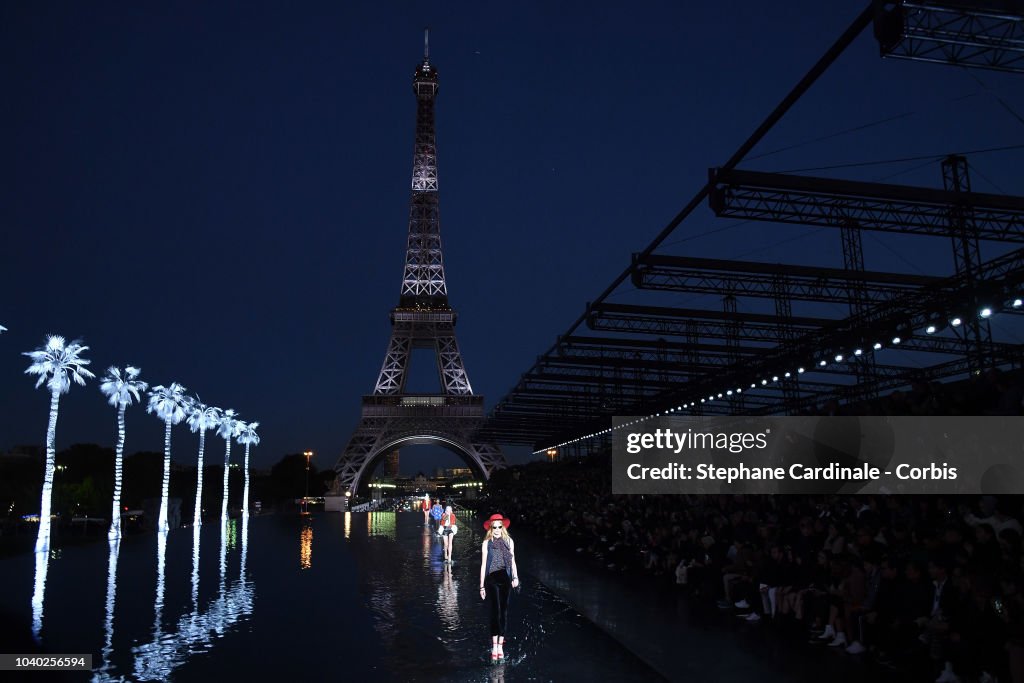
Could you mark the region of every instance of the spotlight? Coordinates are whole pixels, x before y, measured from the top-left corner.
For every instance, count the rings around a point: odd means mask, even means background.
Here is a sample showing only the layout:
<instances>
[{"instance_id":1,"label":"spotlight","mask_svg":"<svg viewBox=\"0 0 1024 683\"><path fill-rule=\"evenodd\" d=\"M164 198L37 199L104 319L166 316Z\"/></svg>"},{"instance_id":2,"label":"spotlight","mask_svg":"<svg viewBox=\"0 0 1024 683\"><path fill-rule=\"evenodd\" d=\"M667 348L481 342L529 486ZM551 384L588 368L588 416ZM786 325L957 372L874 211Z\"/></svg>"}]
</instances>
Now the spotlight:
<instances>
[{"instance_id":1,"label":"spotlight","mask_svg":"<svg viewBox=\"0 0 1024 683\"><path fill-rule=\"evenodd\" d=\"M1011 307L1016 309L1021 308L1022 305L1024 305L1024 301L1019 297L1012 299Z\"/></svg>"},{"instance_id":2,"label":"spotlight","mask_svg":"<svg viewBox=\"0 0 1024 683\"><path fill-rule=\"evenodd\" d=\"M979 317L983 319L989 318L993 313L993 309L988 306L983 306L979 312Z\"/></svg>"},{"instance_id":3,"label":"spotlight","mask_svg":"<svg viewBox=\"0 0 1024 683\"><path fill-rule=\"evenodd\" d=\"M767 379L762 379L761 381L761 385L763 386L767 385L768 381Z\"/></svg>"},{"instance_id":4,"label":"spotlight","mask_svg":"<svg viewBox=\"0 0 1024 683\"><path fill-rule=\"evenodd\" d=\"M784 373L784 377L786 378L790 378L791 377L791 373L788 371Z\"/></svg>"},{"instance_id":5,"label":"spotlight","mask_svg":"<svg viewBox=\"0 0 1024 683\"><path fill-rule=\"evenodd\" d=\"M774 375L772 379L773 382L777 382L779 381L779 377L776 375Z\"/></svg>"},{"instance_id":6,"label":"spotlight","mask_svg":"<svg viewBox=\"0 0 1024 683\"><path fill-rule=\"evenodd\" d=\"M854 351L854 355L858 357L863 355L863 350L860 348L856 348Z\"/></svg>"},{"instance_id":7,"label":"spotlight","mask_svg":"<svg viewBox=\"0 0 1024 683\"><path fill-rule=\"evenodd\" d=\"M733 395L733 391L731 390L727 390L726 394L729 396L731 396Z\"/></svg>"},{"instance_id":8,"label":"spotlight","mask_svg":"<svg viewBox=\"0 0 1024 683\"><path fill-rule=\"evenodd\" d=\"M927 315L925 331L928 335L936 334L944 329L947 323L947 317L940 311L932 311Z\"/></svg>"},{"instance_id":9,"label":"spotlight","mask_svg":"<svg viewBox=\"0 0 1024 683\"><path fill-rule=\"evenodd\" d=\"M962 319L958 316L954 316L950 321L951 326L956 327L960 326L962 323Z\"/></svg>"},{"instance_id":10,"label":"spotlight","mask_svg":"<svg viewBox=\"0 0 1024 683\"><path fill-rule=\"evenodd\" d=\"M875 342L873 345L873 350L877 350L876 351L881 349L883 345L879 342Z\"/></svg>"},{"instance_id":11,"label":"spotlight","mask_svg":"<svg viewBox=\"0 0 1024 683\"><path fill-rule=\"evenodd\" d=\"M827 365L827 361L823 359L819 361L819 366L822 367L826 366Z\"/></svg>"},{"instance_id":12,"label":"spotlight","mask_svg":"<svg viewBox=\"0 0 1024 683\"><path fill-rule=\"evenodd\" d=\"M839 353L834 356L834 358L835 362L839 363L843 361L844 356L840 353Z\"/></svg>"},{"instance_id":13,"label":"spotlight","mask_svg":"<svg viewBox=\"0 0 1024 683\"><path fill-rule=\"evenodd\" d=\"M805 372L805 368L801 366L797 370L798 374L802 374Z\"/></svg>"},{"instance_id":14,"label":"spotlight","mask_svg":"<svg viewBox=\"0 0 1024 683\"><path fill-rule=\"evenodd\" d=\"M899 335L897 335L892 338L891 342L893 345L897 345L901 343L902 339Z\"/></svg>"}]
</instances>

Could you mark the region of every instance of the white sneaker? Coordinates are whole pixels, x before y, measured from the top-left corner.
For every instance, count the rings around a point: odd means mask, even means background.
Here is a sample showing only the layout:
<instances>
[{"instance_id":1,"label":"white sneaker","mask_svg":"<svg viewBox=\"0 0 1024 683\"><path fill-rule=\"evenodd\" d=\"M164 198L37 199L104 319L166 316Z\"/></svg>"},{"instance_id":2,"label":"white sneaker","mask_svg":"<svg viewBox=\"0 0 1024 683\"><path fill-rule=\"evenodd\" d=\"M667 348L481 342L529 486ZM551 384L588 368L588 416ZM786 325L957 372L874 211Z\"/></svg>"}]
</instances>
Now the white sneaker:
<instances>
[{"instance_id":1,"label":"white sneaker","mask_svg":"<svg viewBox=\"0 0 1024 683\"><path fill-rule=\"evenodd\" d=\"M836 633L831 625L827 625L824 630L820 635L816 637L817 640L828 641L836 637Z\"/></svg>"},{"instance_id":2,"label":"white sneaker","mask_svg":"<svg viewBox=\"0 0 1024 683\"><path fill-rule=\"evenodd\" d=\"M755 623L760 622L761 618L756 612L752 612L744 618L748 622Z\"/></svg>"},{"instance_id":3,"label":"white sneaker","mask_svg":"<svg viewBox=\"0 0 1024 683\"><path fill-rule=\"evenodd\" d=\"M840 633L827 645L830 647L846 647L847 643L846 637L844 633Z\"/></svg>"},{"instance_id":4,"label":"white sneaker","mask_svg":"<svg viewBox=\"0 0 1024 683\"><path fill-rule=\"evenodd\" d=\"M854 655L865 653L866 649L859 641L855 641L847 647L845 651L849 654Z\"/></svg>"},{"instance_id":5,"label":"white sneaker","mask_svg":"<svg viewBox=\"0 0 1024 683\"><path fill-rule=\"evenodd\" d=\"M960 679L953 671L951 663L947 662L944 669L938 678L937 678L935 683L960 683Z\"/></svg>"},{"instance_id":6,"label":"white sneaker","mask_svg":"<svg viewBox=\"0 0 1024 683\"><path fill-rule=\"evenodd\" d=\"M749 609L750 607L749 602L743 599L733 604L738 609Z\"/></svg>"}]
</instances>

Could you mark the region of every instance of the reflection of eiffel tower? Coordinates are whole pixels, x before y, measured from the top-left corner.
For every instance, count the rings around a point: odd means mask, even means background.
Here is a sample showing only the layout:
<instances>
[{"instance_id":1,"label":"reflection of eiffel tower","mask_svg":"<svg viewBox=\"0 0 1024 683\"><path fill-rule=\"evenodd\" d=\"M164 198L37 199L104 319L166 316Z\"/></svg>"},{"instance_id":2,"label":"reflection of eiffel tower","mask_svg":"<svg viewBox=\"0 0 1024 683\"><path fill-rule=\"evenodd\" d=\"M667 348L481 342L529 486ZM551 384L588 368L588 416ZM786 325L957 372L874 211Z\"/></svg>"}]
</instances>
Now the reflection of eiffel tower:
<instances>
[{"instance_id":1,"label":"reflection of eiffel tower","mask_svg":"<svg viewBox=\"0 0 1024 683\"><path fill-rule=\"evenodd\" d=\"M483 397L473 395L454 332L456 313L449 307L443 267L440 234L437 167L434 121L434 101L438 88L438 73L429 62L426 39L424 58L414 74L413 84L417 102L417 122L414 152L407 251L399 305L391 311L392 335L373 395L363 396L361 419L336 466L338 493L355 494L363 477L372 471L372 465L380 456L407 444L438 444L455 452L486 478L505 461L496 445L478 442L473 436L483 421ZM427 395L405 393L409 361L412 348L432 348L435 352L443 394Z\"/></svg>"}]
</instances>

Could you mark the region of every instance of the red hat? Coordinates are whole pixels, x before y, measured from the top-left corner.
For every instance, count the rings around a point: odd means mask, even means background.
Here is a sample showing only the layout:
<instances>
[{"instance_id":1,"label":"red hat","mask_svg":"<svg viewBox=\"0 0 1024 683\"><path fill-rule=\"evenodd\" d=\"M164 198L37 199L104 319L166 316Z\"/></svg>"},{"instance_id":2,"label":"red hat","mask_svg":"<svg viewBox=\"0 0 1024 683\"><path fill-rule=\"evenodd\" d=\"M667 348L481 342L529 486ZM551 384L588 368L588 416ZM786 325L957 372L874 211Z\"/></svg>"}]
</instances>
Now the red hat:
<instances>
[{"instance_id":1,"label":"red hat","mask_svg":"<svg viewBox=\"0 0 1024 683\"><path fill-rule=\"evenodd\" d=\"M489 519L484 522L483 528L488 530L495 521L499 521L503 522L503 526L507 529L510 525L510 520L499 513L497 513L492 515Z\"/></svg>"}]
</instances>

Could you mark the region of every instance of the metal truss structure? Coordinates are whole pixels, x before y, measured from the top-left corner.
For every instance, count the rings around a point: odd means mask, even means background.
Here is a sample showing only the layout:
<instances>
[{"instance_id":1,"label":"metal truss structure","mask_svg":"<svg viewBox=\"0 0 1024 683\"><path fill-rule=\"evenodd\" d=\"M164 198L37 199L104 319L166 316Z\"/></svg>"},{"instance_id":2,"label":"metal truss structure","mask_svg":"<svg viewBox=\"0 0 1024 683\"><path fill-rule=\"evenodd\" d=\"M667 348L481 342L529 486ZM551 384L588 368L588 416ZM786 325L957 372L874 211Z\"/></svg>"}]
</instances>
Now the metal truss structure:
<instances>
[{"instance_id":1,"label":"metal truss structure","mask_svg":"<svg viewBox=\"0 0 1024 683\"><path fill-rule=\"evenodd\" d=\"M966 158L952 155L942 162L942 187L918 187L737 169L740 161L860 33L873 22L885 55L1015 71L1024 70L1021 10L990 1L987 9L948 0L944 2L872 2L726 163L710 171L707 183L654 239L531 367L493 410L481 434L492 440L566 452L608 445L612 416L680 414L794 414L835 402L858 402L921 382L974 376L990 368L1023 366L1024 346L994 339L979 310L1024 313L1024 198L973 192ZM657 252L668 236L705 200L715 216L838 229L844 268L702 258ZM931 276L866 269L861 239L865 230L946 239L954 245L951 267ZM628 301L607 301L624 282L634 285ZM998 256L982 259L982 245L999 245ZM687 307L674 303L673 297L686 294ZM795 302L808 313L794 316ZM715 305L688 303L702 297Z\"/></svg>"},{"instance_id":2,"label":"metal truss structure","mask_svg":"<svg viewBox=\"0 0 1024 683\"><path fill-rule=\"evenodd\" d=\"M747 171L713 169L711 173L714 186L710 198L710 206L717 216L826 227L841 228L852 220L863 230L960 238L960 226L951 223L950 216L959 207L969 207L973 216L973 229L976 240L1024 243L1024 198L953 190L947 190Z\"/></svg>"},{"instance_id":3,"label":"metal truss structure","mask_svg":"<svg viewBox=\"0 0 1024 683\"><path fill-rule=\"evenodd\" d=\"M441 247L434 105L438 87L438 72L430 62L426 41L424 58L414 73L413 88L418 103L407 247L399 304L391 313L392 334L373 394L363 397L361 419L337 463L336 493L356 494L364 477L371 473L378 458L404 445L433 444L444 446L466 460L485 479L504 464L504 456L496 444L478 439L477 433L484 419L483 397L473 393L455 335L456 313L449 305ZM413 348L434 349L442 393L434 395L407 394L406 387L410 360Z\"/></svg>"},{"instance_id":4,"label":"metal truss structure","mask_svg":"<svg viewBox=\"0 0 1024 683\"><path fill-rule=\"evenodd\" d=\"M923 0L876 1L875 32L882 56L1024 73L1024 20L1020 3L1012 0L976 2Z\"/></svg>"}]
</instances>

